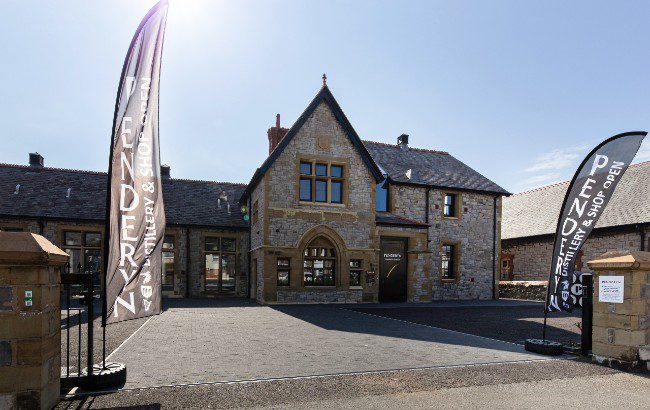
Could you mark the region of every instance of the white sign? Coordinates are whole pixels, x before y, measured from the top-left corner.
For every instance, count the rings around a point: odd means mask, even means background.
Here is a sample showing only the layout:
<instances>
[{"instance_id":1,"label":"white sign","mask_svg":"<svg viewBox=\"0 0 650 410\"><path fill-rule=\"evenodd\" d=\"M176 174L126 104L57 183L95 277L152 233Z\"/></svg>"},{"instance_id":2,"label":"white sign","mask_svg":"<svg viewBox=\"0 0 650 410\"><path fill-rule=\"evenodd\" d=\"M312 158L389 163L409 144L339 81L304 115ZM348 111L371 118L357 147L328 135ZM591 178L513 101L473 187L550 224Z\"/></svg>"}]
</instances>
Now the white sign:
<instances>
[{"instance_id":1,"label":"white sign","mask_svg":"<svg viewBox=\"0 0 650 410\"><path fill-rule=\"evenodd\" d=\"M598 302L615 303L624 303L624 276L599 276L599 292Z\"/></svg>"}]
</instances>

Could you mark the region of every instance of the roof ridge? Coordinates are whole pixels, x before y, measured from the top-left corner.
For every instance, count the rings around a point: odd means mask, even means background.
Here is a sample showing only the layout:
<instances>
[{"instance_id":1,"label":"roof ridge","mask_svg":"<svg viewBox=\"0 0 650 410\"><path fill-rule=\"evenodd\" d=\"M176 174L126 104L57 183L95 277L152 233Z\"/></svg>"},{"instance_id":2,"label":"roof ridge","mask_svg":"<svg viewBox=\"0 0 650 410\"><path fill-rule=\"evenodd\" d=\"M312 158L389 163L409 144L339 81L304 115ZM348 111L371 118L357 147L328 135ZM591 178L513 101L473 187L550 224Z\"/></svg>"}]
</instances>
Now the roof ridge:
<instances>
[{"instance_id":1,"label":"roof ridge","mask_svg":"<svg viewBox=\"0 0 650 410\"><path fill-rule=\"evenodd\" d=\"M40 171L57 171L73 173L77 173L95 175L107 175L107 172L85 170L71 169L52 167L43 167L38 169ZM245 186L248 184L236 182L211 181L211 180L188 179L180 178L169 178L173 181L186 182L195 182L217 184L239 186ZM20 169L29 170L30 166L16 164L0 163L0 167L5 168L18 168Z\"/></svg>"},{"instance_id":2,"label":"roof ridge","mask_svg":"<svg viewBox=\"0 0 650 410\"><path fill-rule=\"evenodd\" d=\"M412 150L422 152L427 152L441 154L445 155L449 155L449 152L445 151L436 150L423 148L418 148L409 146L409 150ZM368 140L364 140L362 141L365 145L365 143L369 143L395 148L399 148L399 146L395 144L393 144L382 142Z\"/></svg>"},{"instance_id":3,"label":"roof ridge","mask_svg":"<svg viewBox=\"0 0 650 410\"><path fill-rule=\"evenodd\" d=\"M517 193L516 193L511 196L516 196L538 191L550 188L561 185L570 183L570 180L566 180L564 181L558 182L551 184L531 189ZM629 165L628 168L634 168L639 166L643 166L650 165L650 160L634 164Z\"/></svg>"}]
</instances>

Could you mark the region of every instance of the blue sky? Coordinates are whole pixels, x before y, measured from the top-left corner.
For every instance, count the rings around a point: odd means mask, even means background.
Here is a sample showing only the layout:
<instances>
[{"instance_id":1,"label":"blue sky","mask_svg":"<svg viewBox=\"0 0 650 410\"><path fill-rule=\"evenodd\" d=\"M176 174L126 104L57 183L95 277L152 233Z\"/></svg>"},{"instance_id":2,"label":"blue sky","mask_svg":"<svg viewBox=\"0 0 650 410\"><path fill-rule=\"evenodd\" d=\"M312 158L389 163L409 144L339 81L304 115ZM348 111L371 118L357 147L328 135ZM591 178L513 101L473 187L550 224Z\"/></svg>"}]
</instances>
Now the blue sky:
<instances>
[{"instance_id":1,"label":"blue sky","mask_svg":"<svg viewBox=\"0 0 650 410\"><path fill-rule=\"evenodd\" d=\"M650 129L649 29L650 2L572 1L398 1L213 1L171 0L162 69L160 120L162 161L171 165L173 177L238 182L247 182L269 152L266 132L280 112L284 126L290 126L318 91L323 71L329 76L328 84L360 136L365 139L394 143L398 134L409 133L413 146L447 151L512 192L569 179L581 159L596 143L619 132ZM4 79L0 100L1 147L0 162L24 164L28 152L39 151L49 166L105 171L117 82L131 35L154 0L58 1L0 0L0 76ZM636 161L650 160L650 141L646 142Z\"/></svg>"}]
</instances>

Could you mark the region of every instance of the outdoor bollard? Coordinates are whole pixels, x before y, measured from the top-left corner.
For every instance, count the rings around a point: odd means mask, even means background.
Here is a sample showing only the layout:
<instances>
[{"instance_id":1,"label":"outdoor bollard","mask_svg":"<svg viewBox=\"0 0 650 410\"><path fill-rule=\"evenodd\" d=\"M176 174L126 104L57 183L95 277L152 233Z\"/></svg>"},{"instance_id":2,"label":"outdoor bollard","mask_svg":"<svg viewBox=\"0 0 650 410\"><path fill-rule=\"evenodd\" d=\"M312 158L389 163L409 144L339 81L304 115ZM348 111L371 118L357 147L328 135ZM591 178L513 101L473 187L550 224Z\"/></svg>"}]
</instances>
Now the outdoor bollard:
<instances>
[{"instance_id":1,"label":"outdoor bollard","mask_svg":"<svg viewBox=\"0 0 650 410\"><path fill-rule=\"evenodd\" d=\"M593 361L613 367L631 370L648 369L650 337L650 323L648 319L650 314L650 252L634 251L611 251L587 263L594 272L593 321Z\"/></svg>"},{"instance_id":2,"label":"outdoor bollard","mask_svg":"<svg viewBox=\"0 0 650 410\"><path fill-rule=\"evenodd\" d=\"M68 262L68 255L41 236L37 234L0 232L0 409L31 408L50 409L58 403L60 391L61 340L60 319L60 268Z\"/></svg>"}]
</instances>

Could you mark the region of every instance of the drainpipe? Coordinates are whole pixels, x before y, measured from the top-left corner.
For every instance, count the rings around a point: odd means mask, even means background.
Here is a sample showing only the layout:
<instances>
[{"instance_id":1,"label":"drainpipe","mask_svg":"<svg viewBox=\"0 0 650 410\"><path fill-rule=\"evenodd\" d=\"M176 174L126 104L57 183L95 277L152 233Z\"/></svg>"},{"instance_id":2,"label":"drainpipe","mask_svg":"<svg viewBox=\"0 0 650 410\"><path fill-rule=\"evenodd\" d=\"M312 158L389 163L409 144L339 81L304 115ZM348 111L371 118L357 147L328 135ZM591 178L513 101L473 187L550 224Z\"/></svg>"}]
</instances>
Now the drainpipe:
<instances>
[{"instance_id":1,"label":"drainpipe","mask_svg":"<svg viewBox=\"0 0 650 410\"><path fill-rule=\"evenodd\" d=\"M640 235L640 251L644 251L645 249L645 239L646 241L644 226L642 225L638 225L638 227Z\"/></svg>"},{"instance_id":2,"label":"drainpipe","mask_svg":"<svg viewBox=\"0 0 650 410\"><path fill-rule=\"evenodd\" d=\"M186 284L185 297L188 298L190 297L190 261L191 257L190 252L190 229L188 226L186 229Z\"/></svg>"},{"instance_id":3,"label":"drainpipe","mask_svg":"<svg viewBox=\"0 0 650 410\"><path fill-rule=\"evenodd\" d=\"M251 272L252 268L251 263L251 252L252 244L251 246L252 238L252 201L249 197L248 204L248 223L249 229L248 240L249 238L248 247L248 253L247 257L248 263L248 272L247 281L248 285L247 290L247 299L251 298L252 283L251 282Z\"/></svg>"},{"instance_id":4,"label":"drainpipe","mask_svg":"<svg viewBox=\"0 0 650 410\"><path fill-rule=\"evenodd\" d=\"M430 194L431 188L427 187L426 191L425 206L425 221L428 226L429 222L429 216L430 210L429 212L430 202ZM427 249L428 251L429 245L429 229L427 226L427 239L426 243Z\"/></svg>"},{"instance_id":5,"label":"drainpipe","mask_svg":"<svg viewBox=\"0 0 650 410\"><path fill-rule=\"evenodd\" d=\"M492 300L496 299L496 262L497 240L497 205L498 195L495 195L493 202L493 248L492 257L493 261L492 272L493 273L492 280Z\"/></svg>"}]
</instances>

